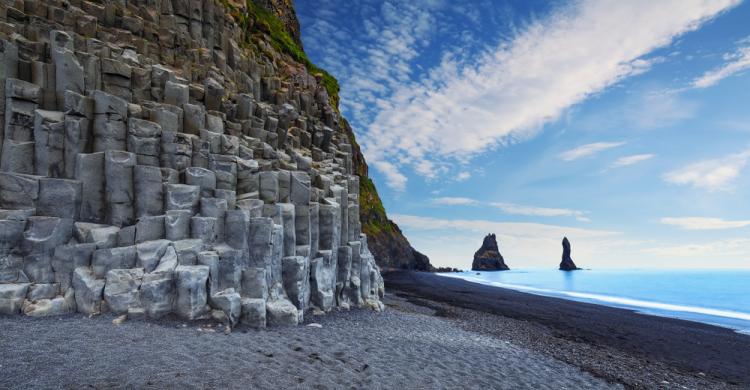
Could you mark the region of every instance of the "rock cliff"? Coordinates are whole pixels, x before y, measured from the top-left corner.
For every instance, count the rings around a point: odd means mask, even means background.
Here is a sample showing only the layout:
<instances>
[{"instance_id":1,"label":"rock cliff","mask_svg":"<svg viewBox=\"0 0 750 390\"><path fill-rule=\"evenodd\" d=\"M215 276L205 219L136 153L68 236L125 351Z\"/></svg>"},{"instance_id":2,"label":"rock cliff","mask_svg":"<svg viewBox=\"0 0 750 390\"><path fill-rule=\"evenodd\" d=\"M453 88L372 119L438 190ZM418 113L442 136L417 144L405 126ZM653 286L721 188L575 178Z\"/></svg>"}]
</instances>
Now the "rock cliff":
<instances>
[{"instance_id":1,"label":"rock cliff","mask_svg":"<svg viewBox=\"0 0 750 390\"><path fill-rule=\"evenodd\" d=\"M37 316L79 312L92 314L106 312L156 318L172 314L186 319L215 318L256 327L298 324L308 308L328 311L337 306L382 308L383 283L365 234L370 219L360 219L360 209L375 208L365 164L348 124L338 113L338 83L310 62L299 45L298 26L289 0L260 0L256 3L227 0L18 0L0 2L0 121L3 125L0 149L0 313Z\"/></svg>"},{"instance_id":2,"label":"rock cliff","mask_svg":"<svg viewBox=\"0 0 750 390\"><path fill-rule=\"evenodd\" d=\"M577 270L580 269L576 266L571 257L571 248L569 240L565 236L562 241L562 245L563 249L562 258L559 268L560 270L567 271Z\"/></svg>"},{"instance_id":3,"label":"rock cliff","mask_svg":"<svg viewBox=\"0 0 750 390\"><path fill-rule=\"evenodd\" d=\"M472 264L472 270L479 271L496 271L509 270L509 267L505 263L501 254L500 254L495 234L489 234L484 238L482 246L476 251L474 257Z\"/></svg>"}]
</instances>

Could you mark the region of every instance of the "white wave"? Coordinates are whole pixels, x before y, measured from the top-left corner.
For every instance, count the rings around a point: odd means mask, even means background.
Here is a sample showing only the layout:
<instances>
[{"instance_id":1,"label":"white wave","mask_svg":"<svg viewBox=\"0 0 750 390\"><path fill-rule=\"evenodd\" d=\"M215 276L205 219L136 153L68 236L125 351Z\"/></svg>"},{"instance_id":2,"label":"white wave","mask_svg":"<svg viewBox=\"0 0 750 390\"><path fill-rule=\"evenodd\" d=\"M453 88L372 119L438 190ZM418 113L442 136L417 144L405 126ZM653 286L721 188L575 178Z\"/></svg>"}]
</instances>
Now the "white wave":
<instances>
[{"instance_id":1,"label":"white wave","mask_svg":"<svg viewBox=\"0 0 750 390\"><path fill-rule=\"evenodd\" d=\"M599 302L613 306L622 306L639 309L649 309L670 312L675 312L690 313L711 316L750 321L750 313L726 310L684 305L647 301L629 298L597 294L555 290L539 288L521 285L495 282L469 276L444 274L444 276L454 277L477 283L544 295L560 297L569 297L581 300Z\"/></svg>"}]
</instances>

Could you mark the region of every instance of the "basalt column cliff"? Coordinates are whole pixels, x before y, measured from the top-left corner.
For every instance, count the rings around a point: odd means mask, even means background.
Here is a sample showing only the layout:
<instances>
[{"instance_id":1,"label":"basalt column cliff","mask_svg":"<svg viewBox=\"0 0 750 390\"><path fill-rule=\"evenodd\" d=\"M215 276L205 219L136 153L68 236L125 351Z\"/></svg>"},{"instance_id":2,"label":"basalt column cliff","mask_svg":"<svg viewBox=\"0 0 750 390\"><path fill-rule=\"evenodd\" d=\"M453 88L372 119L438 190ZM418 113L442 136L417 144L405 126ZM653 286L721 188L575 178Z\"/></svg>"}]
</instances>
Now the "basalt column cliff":
<instances>
[{"instance_id":1,"label":"basalt column cliff","mask_svg":"<svg viewBox=\"0 0 750 390\"><path fill-rule=\"evenodd\" d=\"M313 65L301 50L291 1L171 0L0 0L0 123L5 124L0 139L0 313L38 315L110 312L135 316L159 317L172 313L187 319L215 317L256 326L299 323L305 310L355 306L382 308L383 282L364 233L371 219L360 220L360 208L382 210L350 127L337 112L337 81Z\"/></svg>"}]
</instances>

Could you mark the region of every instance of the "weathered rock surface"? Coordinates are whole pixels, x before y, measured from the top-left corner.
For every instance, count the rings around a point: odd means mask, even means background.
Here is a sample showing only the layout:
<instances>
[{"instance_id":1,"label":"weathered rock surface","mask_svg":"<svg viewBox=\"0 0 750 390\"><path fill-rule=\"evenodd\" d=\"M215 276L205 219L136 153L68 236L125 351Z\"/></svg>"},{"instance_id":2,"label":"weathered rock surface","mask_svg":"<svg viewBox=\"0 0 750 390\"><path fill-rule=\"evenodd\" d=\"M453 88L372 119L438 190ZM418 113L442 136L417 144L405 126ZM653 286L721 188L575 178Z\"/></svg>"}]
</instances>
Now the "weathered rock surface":
<instances>
[{"instance_id":1,"label":"weathered rock surface","mask_svg":"<svg viewBox=\"0 0 750 390\"><path fill-rule=\"evenodd\" d=\"M360 307L382 310L383 282L360 220L363 178L367 169L349 126L334 107L338 98L323 74L314 73L280 49L263 24L264 8L280 19L288 35L301 46L298 24L290 0L259 0L255 3L213 0L47 1L0 2L0 125L0 310L1 314L59 315L76 311L92 315L104 312L158 318L172 314L189 320L212 317L254 327L299 324L306 310ZM390 257L413 251L398 230L399 241ZM387 241L376 240L376 256ZM414 251L405 257L408 264L418 257ZM375 192L368 178L366 194Z\"/></svg>"},{"instance_id":2,"label":"weathered rock surface","mask_svg":"<svg viewBox=\"0 0 750 390\"><path fill-rule=\"evenodd\" d=\"M501 254L500 254L495 234L488 234L484 239L482 245L479 250L476 250L472 264L472 270L479 271L496 271L509 270L509 267L505 263Z\"/></svg>"},{"instance_id":3,"label":"weathered rock surface","mask_svg":"<svg viewBox=\"0 0 750 390\"><path fill-rule=\"evenodd\" d=\"M562 258L559 268L560 270L567 271L579 270L580 268L576 266L571 257L571 246L569 240L565 236L562 241L562 245L563 249Z\"/></svg>"}]
</instances>

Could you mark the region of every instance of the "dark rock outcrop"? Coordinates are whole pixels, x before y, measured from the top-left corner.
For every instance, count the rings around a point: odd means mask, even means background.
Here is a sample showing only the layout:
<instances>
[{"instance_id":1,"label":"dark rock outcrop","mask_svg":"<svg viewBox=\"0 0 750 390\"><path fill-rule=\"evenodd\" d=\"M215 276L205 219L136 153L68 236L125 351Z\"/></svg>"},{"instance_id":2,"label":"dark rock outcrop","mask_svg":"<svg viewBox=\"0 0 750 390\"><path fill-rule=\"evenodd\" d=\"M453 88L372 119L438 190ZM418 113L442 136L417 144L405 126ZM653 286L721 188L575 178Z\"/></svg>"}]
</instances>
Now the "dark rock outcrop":
<instances>
[{"instance_id":1,"label":"dark rock outcrop","mask_svg":"<svg viewBox=\"0 0 750 390\"><path fill-rule=\"evenodd\" d=\"M560 270L567 271L580 270L575 264L570 256L571 252L571 248L569 240L564 236L562 243L563 249L562 260L559 267Z\"/></svg>"},{"instance_id":2,"label":"dark rock outcrop","mask_svg":"<svg viewBox=\"0 0 750 390\"><path fill-rule=\"evenodd\" d=\"M488 234L484 239L481 248L475 253L472 265L472 270L477 271L496 271L509 270L509 267L505 263L503 258L499 251L495 234Z\"/></svg>"}]
</instances>

